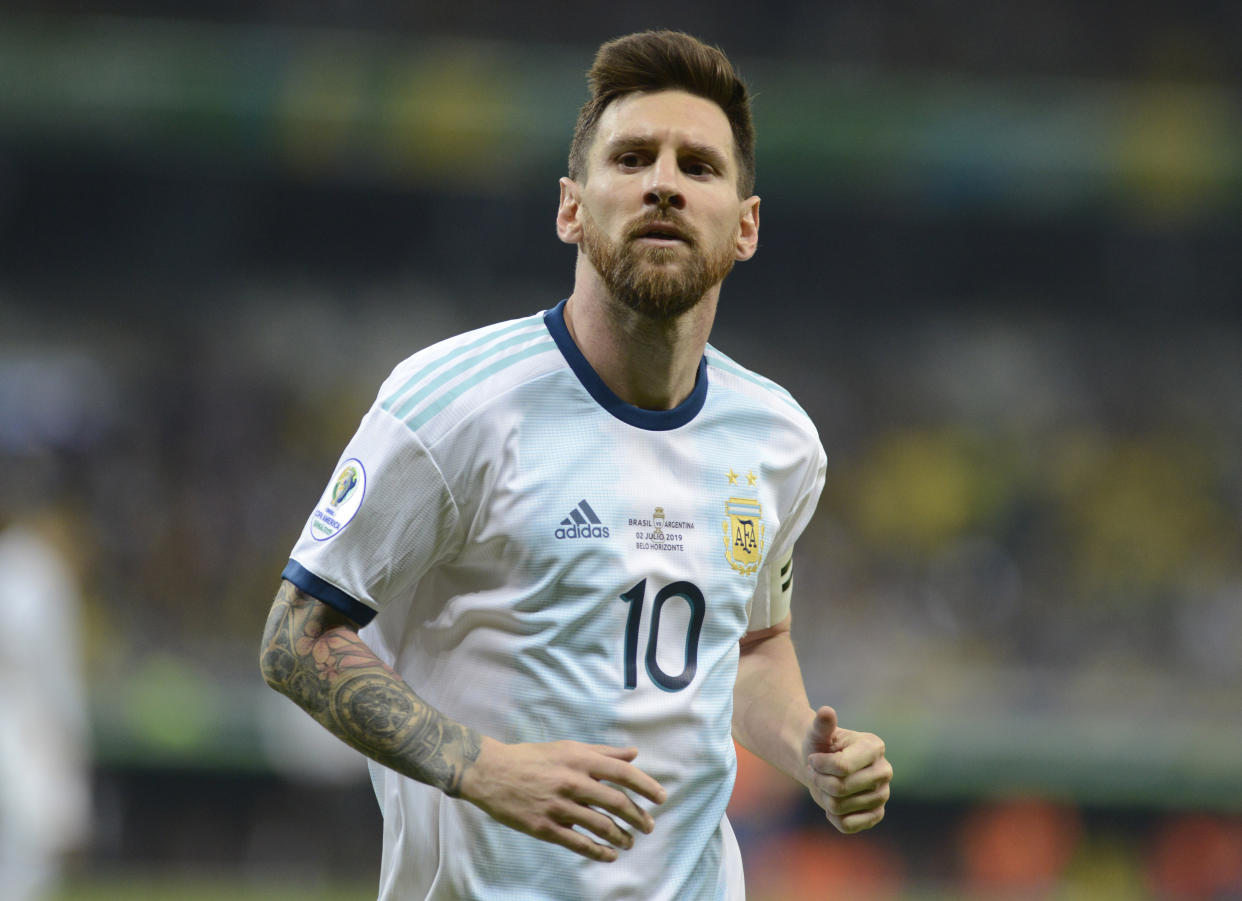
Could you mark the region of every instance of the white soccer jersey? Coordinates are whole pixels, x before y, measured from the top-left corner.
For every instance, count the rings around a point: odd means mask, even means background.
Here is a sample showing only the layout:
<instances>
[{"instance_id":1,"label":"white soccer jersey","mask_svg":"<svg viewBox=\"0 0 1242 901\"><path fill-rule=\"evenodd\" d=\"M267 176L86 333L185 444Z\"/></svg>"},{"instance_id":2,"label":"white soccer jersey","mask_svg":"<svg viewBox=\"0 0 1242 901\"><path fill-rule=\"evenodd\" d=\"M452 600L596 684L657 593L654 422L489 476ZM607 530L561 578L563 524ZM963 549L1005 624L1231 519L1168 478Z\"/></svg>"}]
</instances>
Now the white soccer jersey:
<instances>
[{"instance_id":1,"label":"white soccer jersey","mask_svg":"<svg viewBox=\"0 0 1242 901\"><path fill-rule=\"evenodd\" d=\"M825 459L814 426L788 393L708 347L692 395L674 410L646 411L621 402L594 373L566 331L562 304L553 310L458 336L423 350L396 367L341 458L330 483L295 547L284 577L367 626L360 634L423 698L450 717L504 742L577 741L638 747L637 765L669 790L651 835L636 834L634 846L612 864L596 863L498 824L474 806L373 764L372 773L385 820L380 898L409 899L717 901L743 898L740 855L724 814L736 772L730 721L740 637L783 618L788 608L792 546L813 512L824 481Z\"/></svg>"}]
</instances>

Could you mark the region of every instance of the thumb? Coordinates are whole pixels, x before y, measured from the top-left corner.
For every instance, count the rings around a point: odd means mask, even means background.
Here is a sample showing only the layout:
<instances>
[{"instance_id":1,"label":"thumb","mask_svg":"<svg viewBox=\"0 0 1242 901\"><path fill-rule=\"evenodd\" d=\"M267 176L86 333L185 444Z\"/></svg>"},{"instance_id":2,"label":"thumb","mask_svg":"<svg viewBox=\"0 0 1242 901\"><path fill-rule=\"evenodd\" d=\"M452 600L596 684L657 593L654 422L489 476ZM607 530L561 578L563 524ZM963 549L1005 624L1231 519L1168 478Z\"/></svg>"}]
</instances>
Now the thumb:
<instances>
[{"instance_id":1,"label":"thumb","mask_svg":"<svg viewBox=\"0 0 1242 901\"><path fill-rule=\"evenodd\" d=\"M810 751L828 751L832 749L832 737L837 728L837 715L835 710L828 706L822 706L817 711L807 734L807 743Z\"/></svg>"}]
</instances>

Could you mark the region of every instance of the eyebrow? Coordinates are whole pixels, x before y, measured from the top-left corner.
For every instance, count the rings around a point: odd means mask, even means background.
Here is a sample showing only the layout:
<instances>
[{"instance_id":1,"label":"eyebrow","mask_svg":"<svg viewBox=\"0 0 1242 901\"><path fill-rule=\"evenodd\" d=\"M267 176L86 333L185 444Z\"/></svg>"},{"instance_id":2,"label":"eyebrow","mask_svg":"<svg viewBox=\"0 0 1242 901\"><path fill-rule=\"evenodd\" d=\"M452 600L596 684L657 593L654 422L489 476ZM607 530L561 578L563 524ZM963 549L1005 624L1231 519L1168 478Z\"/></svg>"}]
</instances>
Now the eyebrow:
<instances>
[{"instance_id":1,"label":"eyebrow","mask_svg":"<svg viewBox=\"0 0 1242 901\"><path fill-rule=\"evenodd\" d=\"M689 155L700 159L722 172L728 172L728 159L715 146L699 142L687 142L678 146L678 156ZM619 136L608 142L605 148L608 157L632 150L646 149L656 142L655 137L642 135Z\"/></svg>"}]
</instances>

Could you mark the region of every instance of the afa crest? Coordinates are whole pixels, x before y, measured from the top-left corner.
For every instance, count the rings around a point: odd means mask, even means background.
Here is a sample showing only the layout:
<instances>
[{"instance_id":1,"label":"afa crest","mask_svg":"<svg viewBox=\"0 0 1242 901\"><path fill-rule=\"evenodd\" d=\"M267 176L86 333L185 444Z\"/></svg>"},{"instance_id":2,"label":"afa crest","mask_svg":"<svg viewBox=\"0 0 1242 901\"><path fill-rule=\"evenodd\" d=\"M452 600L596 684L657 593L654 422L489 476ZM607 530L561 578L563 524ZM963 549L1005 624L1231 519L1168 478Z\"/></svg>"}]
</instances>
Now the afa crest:
<instances>
[{"instance_id":1,"label":"afa crest","mask_svg":"<svg viewBox=\"0 0 1242 901\"><path fill-rule=\"evenodd\" d=\"M744 575L754 574L761 564L765 547L765 526L763 522L761 505L757 499L730 497L725 504L726 518L722 524L726 559L734 570Z\"/></svg>"}]
</instances>

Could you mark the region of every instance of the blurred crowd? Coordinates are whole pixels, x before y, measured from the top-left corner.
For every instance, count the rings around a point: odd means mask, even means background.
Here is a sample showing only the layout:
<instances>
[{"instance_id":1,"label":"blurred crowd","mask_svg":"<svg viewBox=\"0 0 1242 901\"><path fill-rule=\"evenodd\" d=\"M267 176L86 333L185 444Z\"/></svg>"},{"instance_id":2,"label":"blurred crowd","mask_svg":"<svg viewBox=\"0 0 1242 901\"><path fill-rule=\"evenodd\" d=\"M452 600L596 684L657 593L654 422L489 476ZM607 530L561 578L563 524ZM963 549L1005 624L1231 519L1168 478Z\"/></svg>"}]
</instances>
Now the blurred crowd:
<instances>
[{"instance_id":1,"label":"blurred crowd","mask_svg":"<svg viewBox=\"0 0 1242 901\"><path fill-rule=\"evenodd\" d=\"M835 330L829 315L779 347L725 333L716 340L728 352L787 383L819 424L830 457L829 481L816 523L802 543L797 614L813 683L864 708L928 702L977 710L981 704L1016 715L1052 710L1125 716L1154 701L1177 706L1167 715L1209 717L1235 711L1242 671L1242 396L1238 392L1242 336L1236 328L1190 324L1181 331L1096 333L1073 317L943 312ZM51 497L84 540L76 544L89 606L87 646L95 673L120 675L140 655L174 647L208 672L248 679L254 642L285 555L345 442L388 368L418 345L488 319L480 309L454 314L450 298L414 286L409 297L373 295L364 303L301 300L292 292L137 329L96 317L46 333L31 308L9 309L10 334L33 337L5 349L0 407L6 497L36 504ZM548 295L495 307L499 317L549 305Z\"/></svg>"}]
</instances>

